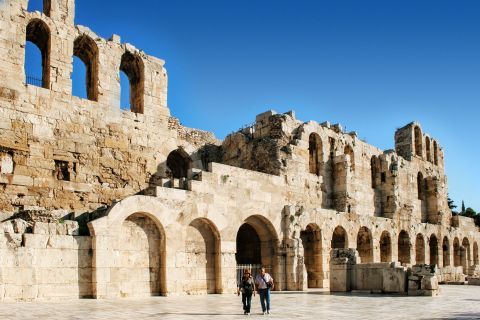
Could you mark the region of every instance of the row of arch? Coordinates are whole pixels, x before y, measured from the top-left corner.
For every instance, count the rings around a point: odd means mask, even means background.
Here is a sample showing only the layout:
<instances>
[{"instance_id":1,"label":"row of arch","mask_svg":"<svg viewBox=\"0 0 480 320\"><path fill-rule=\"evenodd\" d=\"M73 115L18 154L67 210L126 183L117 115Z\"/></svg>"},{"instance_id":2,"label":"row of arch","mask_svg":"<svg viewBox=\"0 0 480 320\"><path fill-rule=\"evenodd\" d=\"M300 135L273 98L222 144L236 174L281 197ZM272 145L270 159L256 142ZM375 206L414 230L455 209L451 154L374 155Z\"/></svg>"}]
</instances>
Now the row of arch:
<instances>
[{"instance_id":1,"label":"row of arch","mask_svg":"<svg viewBox=\"0 0 480 320\"><path fill-rule=\"evenodd\" d=\"M436 141L425 135L425 153L427 161L438 165L438 146ZM416 155L422 158L424 157L423 141L423 135L420 127L415 125L414 130L414 143L415 155Z\"/></svg>"},{"instance_id":2,"label":"row of arch","mask_svg":"<svg viewBox=\"0 0 480 320\"><path fill-rule=\"evenodd\" d=\"M318 176L322 175L322 174L326 160L324 159L323 144L321 137L316 133L311 133L309 136L309 172ZM350 160L350 170L355 172L355 160L353 148L349 145L346 145L344 149L344 154L349 156ZM335 141L333 138L329 138L329 146L330 144L329 155L331 159L334 156L335 146Z\"/></svg>"},{"instance_id":3,"label":"row of arch","mask_svg":"<svg viewBox=\"0 0 480 320\"><path fill-rule=\"evenodd\" d=\"M95 41L86 34L82 34L75 39L73 45L73 56L79 58L85 66L85 79L86 95L87 99L94 101L98 101L99 93L99 69L100 65L99 58L99 50ZM129 85L129 102L131 111L137 113L143 113L144 105L144 66L142 58L138 55L127 51L121 57L119 72L125 74L128 79ZM39 18L34 18L28 24L26 28L26 41L35 45L41 53L41 70L42 76L41 83L30 83L46 88L50 88L51 32L47 24ZM26 82L29 83L29 75L26 74ZM26 51L30 50L27 45ZM28 68L25 68L26 73Z\"/></svg>"}]
</instances>

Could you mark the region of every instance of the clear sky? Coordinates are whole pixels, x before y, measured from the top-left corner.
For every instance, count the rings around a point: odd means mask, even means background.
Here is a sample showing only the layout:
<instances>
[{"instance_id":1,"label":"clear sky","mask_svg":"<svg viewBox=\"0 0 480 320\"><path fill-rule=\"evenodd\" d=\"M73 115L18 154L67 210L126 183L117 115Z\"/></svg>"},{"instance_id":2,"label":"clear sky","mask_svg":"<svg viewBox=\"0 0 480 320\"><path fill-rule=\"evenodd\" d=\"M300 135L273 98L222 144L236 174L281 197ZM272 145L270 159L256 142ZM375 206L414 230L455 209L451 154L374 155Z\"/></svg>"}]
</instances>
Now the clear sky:
<instances>
[{"instance_id":1,"label":"clear sky","mask_svg":"<svg viewBox=\"0 0 480 320\"><path fill-rule=\"evenodd\" d=\"M394 148L394 130L414 120L421 122L424 131L434 137L444 149L450 196L460 205L462 198L466 205L480 211L480 170L476 165L480 163L480 137L478 126L480 119L480 0L411 0L369 1L348 0L328 1L276 0L185 0L172 1L76 0L76 24L86 25L102 37L109 38L112 33L120 35L123 42L129 42L147 53L165 60L169 76L169 105L172 115L178 117L184 125L214 132L220 138L246 124L253 122L255 115L271 108L283 112L294 109L298 119L337 122L358 133L359 137L383 149ZM32 0L32 8L38 5L39 0Z\"/></svg>"}]
</instances>

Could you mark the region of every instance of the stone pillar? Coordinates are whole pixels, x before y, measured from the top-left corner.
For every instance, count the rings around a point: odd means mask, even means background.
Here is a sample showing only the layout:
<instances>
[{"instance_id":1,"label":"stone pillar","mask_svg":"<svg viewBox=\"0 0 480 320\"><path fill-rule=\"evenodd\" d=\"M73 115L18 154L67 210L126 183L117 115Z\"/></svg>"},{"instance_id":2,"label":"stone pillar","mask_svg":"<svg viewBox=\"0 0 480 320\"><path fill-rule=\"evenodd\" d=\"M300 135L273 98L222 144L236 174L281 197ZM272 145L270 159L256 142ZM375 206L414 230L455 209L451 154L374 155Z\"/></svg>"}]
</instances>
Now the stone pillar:
<instances>
[{"instance_id":1,"label":"stone pillar","mask_svg":"<svg viewBox=\"0 0 480 320\"><path fill-rule=\"evenodd\" d=\"M221 241L220 247L221 247L220 267L216 271L216 277L217 289L218 293L224 293L235 292L237 287L236 272L236 259L235 255L236 251L236 241Z\"/></svg>"},{"instance_id":2,"label":"stone pillar","mask_svg":"<svg viewBox=\"0 0 480 320\"><path fill-rule=\"evenodd\" d=\"M92 285L93 297L97 299L104 299L110 297L109 293L110 277L110 270L112 262L112 257L110 245L111 240L110 236L98 235L94 235L92 238L92 248L93 252L92 267Z\"/></svg>"},{"instance_id":3,"label":"stone pillar","mask_svg":"<svg viewBox=\"0 0 480 320\"><path fill-rule=\"evenodd\" d=\"M284 245L286 252L286 289L290 291L302 291L308 289L308 279L307 272L304 261L303 251L303 247L300 239L289 239L284 241Z\"/></svg>"},{"instance_id":4,"label":"stone pillar","mask_svg":"<svg viewBox=\"0 0 480 320\"><path fill-rule=\"evenodd\" d=\"M348 292L352 290L352 270L357 261L358 256L358 252L354 249L333 249L332 251L330 265L330 292Z\"/></svg>"}]
</instances>

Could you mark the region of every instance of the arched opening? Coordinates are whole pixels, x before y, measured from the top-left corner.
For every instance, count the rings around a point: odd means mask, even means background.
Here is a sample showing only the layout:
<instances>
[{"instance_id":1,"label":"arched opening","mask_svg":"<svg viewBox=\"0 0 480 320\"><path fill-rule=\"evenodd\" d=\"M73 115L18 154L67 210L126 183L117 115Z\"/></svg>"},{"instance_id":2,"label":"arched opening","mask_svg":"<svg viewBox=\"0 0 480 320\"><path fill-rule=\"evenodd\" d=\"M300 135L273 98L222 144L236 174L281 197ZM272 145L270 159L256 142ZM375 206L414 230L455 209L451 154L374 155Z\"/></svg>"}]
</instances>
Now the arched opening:
<instances>
[{"instance_id":1,"label":"arched opening","mask_svg":"<svg viewBox=\"0 0 480 320\"><path fill-rule=\"evenodd\" d=\"M131 52L126 52L122 55L120 67L120 72L123 72L127 77L129 81L129 108L132 112L139 113L143 113L144 109L144 67L143 62L140 56L129 53ZM127 106L124 106L122 102L121 105L122 109ZM121 86L121 92L125 89Z\"/></svg>"},{"instance_id":2,"label":"arched opening","mask_svg":"<svg viewBox=\"0 0 480 320\"><path fill-rule=\"evenodd\" d=\"M320 137L317 133L311 133L309 137L309 172L320 177L322 168L323 160L323 152L322 141Z\"/></svg>"},{"instance_id":3,"label":"arched opening","mask_svg":"<svg viewBox=\"0 0 480 320\"><path fill-rule=\"evenodd\" d=\"M391 238L389 233L386 231L384 231L381 236L380 239L380 254L381 262L390 262L393 260L392 259Z\"/></svg>"},{"instance_id":4,"label":"arched opening","mask_svg":"<svg viewBox=\"0 0 480 320\"><path fill-rule=\"evenodd\" d=\"M191 160L187 153L183 149L179 148L169 153L166 164L167 166L167 177L179 179L182 178L187 178L188 174L188 171L191 167Z\"/></svg>"},{"instance_id":5,"label":"arched opening","mask_svg":"<svg viewBox=\"0 0 480 320\"><path fill-rule=\"evenodd\" d=\"M430 265L439 265L438 256L438 241L437 237L433 234L432 234L429 241L430 253Z\"/></svg>"},{"instance_id":6,"label":"arched opening","mask_svg":"<svg viewBox=\"0 0 480 320\"><path fill-rule=\"evenodd\" d=\"M76 58L83 62L84 72L78 72L82 70L76 70L82 63L76 63L74 58L74 66L72 76L72 88L74 95L94 101L98 101L98 48L95 42L88 35L81 35L74 40L74 49L73 53Z\"/></svg>"},{"instance_id":7,"label":"arched opening","mask_svg":"<svg viewBox=\"0 0 480 320\"><path fill-rule=\"evenodd\" d=\"M423 147L422 134L421 129L417 126L415 126L414 130L415 148L415 154L418 156L422 157L422 151Z\"/></svg>"},{"instance_id":8,"label":"arched opening","mask_svg":"<svg viewBox=\"0 0 480 320\"><path fill-rule=\"evenodd\" d=\"M469 268L471 264L471 260L470 245L468 238L465 237L462 242L461 255L461 262L463 269L463 273L465 274L469 274Z\"/></svg>"},{"instance_id":9,"label":"arched opening","mask_svg":"<svg viewBox=\"0 0 480 320\"><path fill-rule=\"evenodd\" d=\"M141 213L136 213L131 215L123 221L112 248L115 265L110 272L110 278L113 285L112 288L118 288L118 296L123 297L140 297L160 295L165 292L165 238L163 230L149 217L145 214Z\"/></svg>"},{"instance_id":10,"label":"arched opening","mask_svg":"<svg viewBox=\"0 0 480 320\"><path fill-rule=\"evenodd\" d=\"M221 293L221 283L219 275L221 274L220 265L220 236L218 231L212 222L205 218L197 218L191 222L187 228L187 234L185 246L186 262L185 273L189 275L189 281L191 285L186 289L187 293Z\"/></svg>"},{"instance_id":11,"label":"arched opening","mask_svg":"<svg viewBox=\"0 0 480 320\"><path fill-rule=\"evenodd\" d=\"M478 243L476 242L474 242L473 247L473 255L474 265L479 265L479 252Z\"/></svg>"},{"instance_id":12,"label":"arched opening","mask_svg":"<svg viewBox=\"0 0 480 320\"><path fill-rule=\"evenodd\" d=\"M277 272L276 256L278 245L278 238L274 228L270 222L265 217L254 215L246 219L244 223L239 229L236 240L237 281L240 279L244 268L252 269L252 273L256 274L260 266L264 266L267 272L271 274L274 279L278 281ZM280 289L277 285L276 289Z\"/></svg>"},{"instance_id":13,"label":"arched opening","mask_svg":"<svg viewBox=\"0 0 480 320\"><path fill-rule=\"evenodd\" d=\"M417 234L416 239L416 243L415 247L416 253L416 264L425 264L425 242L424 238L422 234Z\"/></svg>"},{"instance_id":14,"label":"arched opening","mask_svg":"<svg viewBox=\"0 0 480 320\"><path fill-rule=\"evenodd\" d=\"M355 169L355 161L354 152L351 146L347 145L346 145L344 149L344 154L349 156L350 160L350 167L351 171L354 171Z\"/></svg>"},{"instance_id":15,"label":"arched opening","mask_svg":"<svg viewBox=\"0 0 480 320\"><path fill-rule=\"evenodd\" d=\"M319 288L323 287L323 280L322 257L322 251L321 232L317 225L309 224L304 231L302 231L300 235L302 242L304 250L305 267L306 267L308 278L308 288Z\"/></svg>"},{"instance_id":16,"label":"arched opening","mask_svg":"<svg viewBox=\"0 0 480 320\"><path fill-rule=\"evenodd\" d=\"M50 85L50 31L46 23L39 19L32 19L27 26L26 31L25 69L25 74L26 84L33 85L49 89ZM33 45L35 45L40 52L41 60L41 64L31 60L36 60L36 53Z\"/></svg>"},{"instance_id":17,"label":"arched opening","mask_svg":"<svg viewBox=\"0 0 480 320\"><path fill-rule=\"evenodd\" d=\"M425 199L424 194L424 190L425 188L423 174L420 172L418 172L417 177L417 191L418 199L423 201Z\"/></svg>"},{"instance_id":18,"label":"arched opening","mask_svg":"<svg viewBox=\"0 0 480 320\"><path fill-rule=\"evenodd\" d=\"M449 241L447 237L445 236L443 239L442 249L443 251L443 267L449 266L450 264L450 250Z\"/></svg>"},{"instance_id":19,"label":"arched opening","mask_svg":"<svg viewBox=\"0 0 480 320\"><path fill-rule=\"evenodd\" d=\"M438 165L438 146L436 141L433 141L433 145L434 157L434 164L437 165Z\"/></svg>"},{"instance_id":20,"label":"arched opening","mask_svg":"<svg viewBox=\"0 0 480 320\"><path fill-rule=\"evenodd\" d=\"M456 267L461 266L461 256L460 243L458 238L456 237L455 236L453 245L454 261L454 266Z\"/></svg>"},{"instance_id":21,"label":"arched opening","mask_svg":"<svg viewBox=\"0 0 480 320\"><path fill-rule=\"evenodd\" d=\"M404 264L408 264L411 262L410 253L410 241L408 233L406 231L402 230L399 235L398 242L398 260L402 265Z\"/></svg>"},{"instance_id":22,"label":"arched opening","mask_svg":"<svg viewBox=\"0 0 480 320\"><path fill-rule=\"evenodd\" d=\"M46 16L50 17L51 7L51 0L29 0L28 3L27 11L32 12L36 11L43 12Z\"/></svg>"},{"instance_id":23,"label":"arched opening","mask_svg":"<svg viewBox=\"0 0 480 320\"><path fill-rule=\"evenodd\" d=\"M331 246L332 249L338 249L336 248L345 249L348 247L348 239L347 234L344 228L340 226L337 226L334 230L332 237Z\"/></svg>"},{"instance_id":24,"label":"arched opening","mask_svg":"<svg viewBox=\"0 0 480 320\"><path fill-rule=\"evenodd\" d=\"M423 176L423 175L420 171L417 176L417 194L418 198L420 201L420 214L421 222L423 223L427 223L428 221L428 215L426 193L426 181Z\"/></svg>"},{"instance_id":25,"label":"arched opening","mask_svg":"<svg viewBox=\"0 0 480 320\"><path fill-rule=\"evenodd\" d=\"M432 162L431 152L430 139L431 138L427 137L425 138L426 148L426 157L428 162Z\"/></svg>"},{"instance_id":26,"label":"arched opening","mask_svg":"<svg viewBox=\"0 0 480 320\"><path fill-rule=\"evenodd\" d=\"M361 263L369 263L373 262L373 241L372 237L371 232L367 227L361 227L357 235L357 250L359 254L361 261Z\"/></svg>"},{"instance_id":27,"label":"arched opening","mask_svg":"<svg viewBox=\"0 0 480 320\"><path fill-rule=\"evenodd\" d=\"M372 188L376 188L377 184L378 184L377 180L380 172L380 162L377 156L372 156L371 161L371 184Z\"/></svg>"}]
</instances>

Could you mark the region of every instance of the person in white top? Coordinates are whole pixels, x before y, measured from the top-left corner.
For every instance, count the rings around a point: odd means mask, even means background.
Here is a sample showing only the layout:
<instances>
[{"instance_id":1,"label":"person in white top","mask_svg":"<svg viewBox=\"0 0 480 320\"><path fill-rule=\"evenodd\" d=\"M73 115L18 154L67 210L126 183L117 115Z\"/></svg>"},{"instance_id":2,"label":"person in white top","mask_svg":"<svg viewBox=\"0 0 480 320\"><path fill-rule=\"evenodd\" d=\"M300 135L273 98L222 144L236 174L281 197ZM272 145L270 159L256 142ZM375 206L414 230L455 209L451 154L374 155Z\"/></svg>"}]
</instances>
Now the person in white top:
<instances>
[{"instance_id":1,"label":"person in white top","mask_svg":"<svg viewBox=\"0 0 480 320\"><path fill-rule=\"evenodd\" d=\"M262 308L263 314L270 314L270 290L274 288L274 281L270 274L266 273L264 267L262 267L259 274L256 275L255 281L256 287L259 294Z\"/></svg>"}]
</instances>

